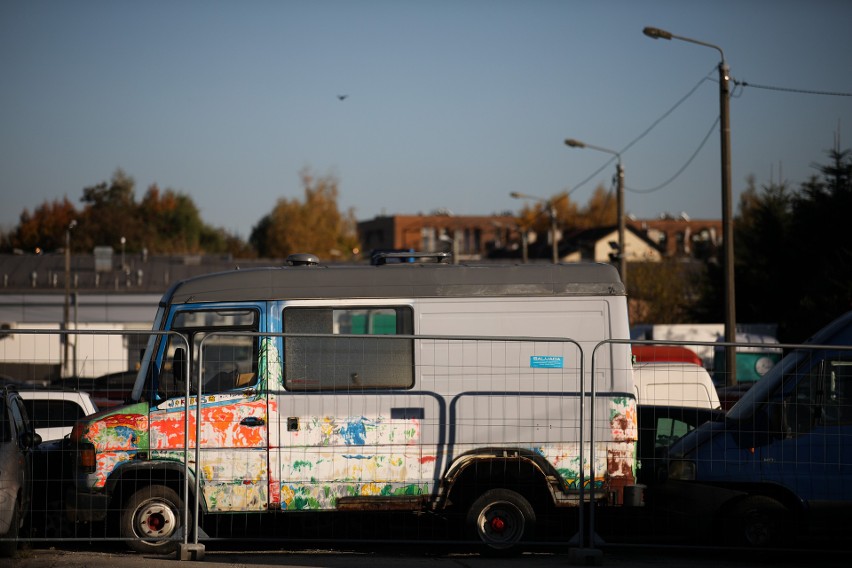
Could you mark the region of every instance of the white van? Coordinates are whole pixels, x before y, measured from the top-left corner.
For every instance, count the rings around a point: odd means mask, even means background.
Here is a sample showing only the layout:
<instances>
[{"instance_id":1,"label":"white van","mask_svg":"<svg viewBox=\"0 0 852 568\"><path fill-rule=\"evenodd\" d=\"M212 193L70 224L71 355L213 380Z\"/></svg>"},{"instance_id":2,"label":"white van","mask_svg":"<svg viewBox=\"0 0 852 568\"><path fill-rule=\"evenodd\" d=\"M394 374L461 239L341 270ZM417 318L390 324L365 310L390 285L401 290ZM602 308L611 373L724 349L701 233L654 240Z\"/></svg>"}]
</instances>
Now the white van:
<instances>
[{"instance_id":1,"label":"white van","mask_svg":"<svg viewBox=\"0 0 852 568\"><path fill-rule=\"evenodd\" d=\"M204 514L240 512L377 511L436 512L464 520L470 535L495 551L512 547L531 535L538 514L555 507L578 506L581 498L617 503L625 486L634 484L636 417L629 345L601 341L630 339L625 289L613 266L598 264L544 265L463 265L406 262L376 266L322 265L303 254L287 266L207 275L174 284L162 298L153 330L169 334L152 335L129 405L105 411L77 424L70 438L77 449L77 487L67 506L77 520L102 520L109 510L121 510L120 534L138 551L167 553L175 549L180 528L193 520L184 518L183 493L187 384L193 385L188 418L193 426L200 397L200 462L188 466ZM597 395L591 428L592 405L580 393L589 392L593 382ZM582 412L588 422L580 439Z\"/></svg>"},{"instance_id":2,"label":"white van","mask_svg":"<svg viewBox=\"0 0 852 568\"><path fill-rule=\"evenodd\" d=\"M638 404L646 406L675 406L710 409L721 409L721 403L711 376L703 366L687 363L643 363L634 365L635 392Z\"/></svg>"}]
</instances>

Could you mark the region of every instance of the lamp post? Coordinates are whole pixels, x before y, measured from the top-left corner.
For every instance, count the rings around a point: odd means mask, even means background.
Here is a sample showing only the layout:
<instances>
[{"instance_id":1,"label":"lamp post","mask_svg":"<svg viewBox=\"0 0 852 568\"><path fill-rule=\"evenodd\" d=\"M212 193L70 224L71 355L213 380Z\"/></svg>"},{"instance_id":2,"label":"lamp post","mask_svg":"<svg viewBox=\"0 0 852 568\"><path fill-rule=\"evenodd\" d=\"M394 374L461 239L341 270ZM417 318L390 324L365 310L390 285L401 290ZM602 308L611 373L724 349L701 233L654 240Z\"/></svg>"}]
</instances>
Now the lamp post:
<instances>
[{"instance_id":1,"label":"lamp post","mask_svg":"<svg viewBox=\"0 0 852 568\"><path fill-rule=\"evenodd\" d=\"M614 155L617 160L617 209L618 253L618 270L625 287L627 280L627 269L625 243L625 223L624 200L624 172L620 153L610 149L589 144L573 139L566 139L565 144L570 147L575 148L587 148Z\"/></svg>"},{"instance_id":2,"label":"lamp post","mask_svg":"<svg viewBox=\"0 0 852 568\"><path fill-rule=\"evenodd\" d=\"M120 239L121 249L121 268L122 272L126 272L125 253L125 249L126 239L123 235Z\"/></svg>"},{"instance_id":3,"label":"lamp post","mask_svg":"<svg viewBox=\"0 0 852 568\"><path fill-rule=\"evenodd\" d=\"M557 223L556 210L552 200L517 192L511 192L510 197L517 199L526 199L540 202L546 205L550 216L551 226L552 263L556 265L559 261L557 235Z\"/></svg>"},{"instance_id":4,"label":"lamp post","mask_svg":"<svg viewBox=\"0 0 852 568\"><path fill-rule=\"evenodd\" d=\"M734 260L731 183L730 142L729 100L730 98L728 68L723 51L719 46L689 38L676 35L657 28L647 27L642 30L645 35L654 39L676 39L718 50L721 59L718 66L720 94L721 179L722 197L723 258L725 311L725 343L735 343L736 339ZM736 384L736 350L730 347L726 351L726 363L727 383L730 387Z\"/></svg>"},{"instance_id":5,"label":"lamp post","mask_svg":"<svg viewBox=\"0 0 852 568\"><path fill-rule=\"evenodd\" d=\"M70 310L71 255L71 230L75 228L77 224L77 220L71 220L66 229L65 236L65 291L63 317L64 330L67 332L69 328ZM63 367L66 373L68 372L69 352L69 337L67 333L63 336L64 343L63 360Z\"/></svg>"}]
</instances>

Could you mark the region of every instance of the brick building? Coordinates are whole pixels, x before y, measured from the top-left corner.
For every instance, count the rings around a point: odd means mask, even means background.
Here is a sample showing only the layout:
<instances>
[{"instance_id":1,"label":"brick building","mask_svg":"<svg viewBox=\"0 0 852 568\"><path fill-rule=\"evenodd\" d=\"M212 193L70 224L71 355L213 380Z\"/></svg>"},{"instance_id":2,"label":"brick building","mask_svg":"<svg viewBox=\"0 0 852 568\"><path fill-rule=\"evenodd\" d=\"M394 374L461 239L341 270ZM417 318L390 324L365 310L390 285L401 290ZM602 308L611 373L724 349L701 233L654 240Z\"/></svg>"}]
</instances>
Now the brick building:
<instances>
[{"instance_id":1,"label":"brick building","mask_svg":"<svg viewBox=\"0 0 852 568\"><path fill-rule=\"evenodd\" d=\"M460 260L475 260L487 257L491 251L504 249L521 240L515 217L508 215L486 216L472 216L444 214L433 214L429 215L404 215L382 216L358 223L359 240L365 253L379 249L409 249L426 252L444 251L453 253Z\"/></svg>"}]
</instances>

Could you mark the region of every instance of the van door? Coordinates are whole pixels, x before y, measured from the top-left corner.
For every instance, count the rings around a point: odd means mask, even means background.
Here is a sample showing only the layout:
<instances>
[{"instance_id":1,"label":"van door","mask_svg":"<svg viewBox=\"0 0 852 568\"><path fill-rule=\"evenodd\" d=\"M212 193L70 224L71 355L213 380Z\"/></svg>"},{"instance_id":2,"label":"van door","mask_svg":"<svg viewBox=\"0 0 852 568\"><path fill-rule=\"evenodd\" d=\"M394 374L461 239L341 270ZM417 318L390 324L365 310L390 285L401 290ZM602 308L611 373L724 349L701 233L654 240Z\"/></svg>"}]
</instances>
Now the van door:
<instances>
[{"instance_id":1,"label":"van door","mask_svg":"<svg viewBox=\"0 0 852 568\"><path fill-rule=\"evenodd\" d=\"M413 335L412 307L361 303L354 305L286 305L282 307L283 353L283 388L274 400L279 417L272 446L281 446L270 455L273 487L280 487L279 508L292 510L370 507L378 498L388 507L415 508L424 496L436 490L437 470L441 461L439 449L445 410L436 393L415 389L414 340L409 336Z\"/></svg>"},{"instance_id":2,"label":"van door","mask_svg":"<svg viewBox=\"0 0 852 568\"><path fill-rule=\"evenodd\" d=\"M258 367L259 339L256 335L264 320L261 306L240 306L212 305L173 308L168 328L181 334L168 336L159 350L159 371L149 423L149 435L152 458L183 460L186 411L186 378L181 371L188 355L191 383L189 422L190 468L200 475L203 498L210 512L265 510L268 503L268 415L264 377L259 376ZM196 414L199 383L201 396L200 463L195 465ZM189 350L183 337L189 341Z\"/></svg>"},{"instance_id":3,"label":"van door","mask_svg":"<svg viewBox=\"0 0 852 568\"><path fill-rule=\"evenodd\" d=\"M775 398L781 404L770 412L780 416L780 426L767 445L760 448L761 472L763 481L781 484L791 489L812 508L822 503L845 501L852 505L852 484L847 483L852 475L852 352L835 353L813 357L792 376L785 377L780 395Z\"/></svg>"}]
</instances>

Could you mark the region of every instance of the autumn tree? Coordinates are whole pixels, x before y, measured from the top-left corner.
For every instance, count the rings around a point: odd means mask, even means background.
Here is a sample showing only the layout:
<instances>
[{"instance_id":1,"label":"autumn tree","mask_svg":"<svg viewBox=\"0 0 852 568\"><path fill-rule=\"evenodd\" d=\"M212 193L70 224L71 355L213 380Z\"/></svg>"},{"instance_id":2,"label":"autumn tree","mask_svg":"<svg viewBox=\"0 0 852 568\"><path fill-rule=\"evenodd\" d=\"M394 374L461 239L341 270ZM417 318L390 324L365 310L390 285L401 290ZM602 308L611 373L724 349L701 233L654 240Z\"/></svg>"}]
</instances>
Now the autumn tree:
<instances>
[{"instance_id":1,"label":"autumn tree","mask_svg":"<svg viewBox=\"0 0 852 568\"><path fill-rule=\"evenodd\" d=\"M357 253L358 243L354 211L341 212L338 208L338 180L331 175L315 178L307 168L300 173L304 194L304 202L294 199L279 199L272 211L254 227L249 240L261 257L273 257L284 258L293 253L310 252L326 260L349 259Z\"/></svg>"},{"instance_id":2,"label":"autumn tree","mask_svg":"<svg viewBox=\"0 0 852 568\"><path fill-rule=\"evenodd\" d=\"M161 190L155 183L150 186L138 204L135 197L135 180L118 168L109 180L83 188L81 200L84 208L78 212L66 196L62 201L46 202L31 213L26 210L20 215L20 223L5 239L9 249L56 251L64 247L65 232L72 220L77 221L72 238L73 252L90 251L96 246L111 246L118 249L124 237L127 252L138 252L144 249L153 254L208 253L229 253L237 257L252 257L256 255L244 241L222 229L208 226L202 220L198 209L189 195L170 189Z\"/></svg>"},{"instance_id":3,"label":"autumn tree","mask_svg":"<svg viewBox=\"0 0 852 568\"><path fill-rule=\"evenodd\" d=\"M545 202L539 201L525 202L518 216L518 223L521 228L528 231L532 231L542 234L547 234L551 228L551 205L555 214L557 227L564 231L568 228L572 228L576 225L579 208L570 198L566 190L553 196Z\"/></svg>"},{"instance_id":4,"label":"autumn tree","mask_svg":"<svg viewBox=\"0 0 852 568\"><path fill-rule=\"evenodd\" d=\"M71 222L77 219L79 215L74 206L65 196L62 200L46 201L34 210L31 215L27 209L21 213L19 224L9 237L12 247L31 252L38 250L45 251L53 251L65 248L65 233Z\"/></svg>"},{"instance_id":5,"label":"autumn tree","mask_svg":"<svg viewBox=\"0 0 852 568\"><path fill-rule=\"evenodd\" d=\"M577 217L575 225L577 229L586 229L590 228L608 226L617 224L617 203L612 192L599 185L594 191L587 204L581 211Z\"/></svg>"}]
</instances>

